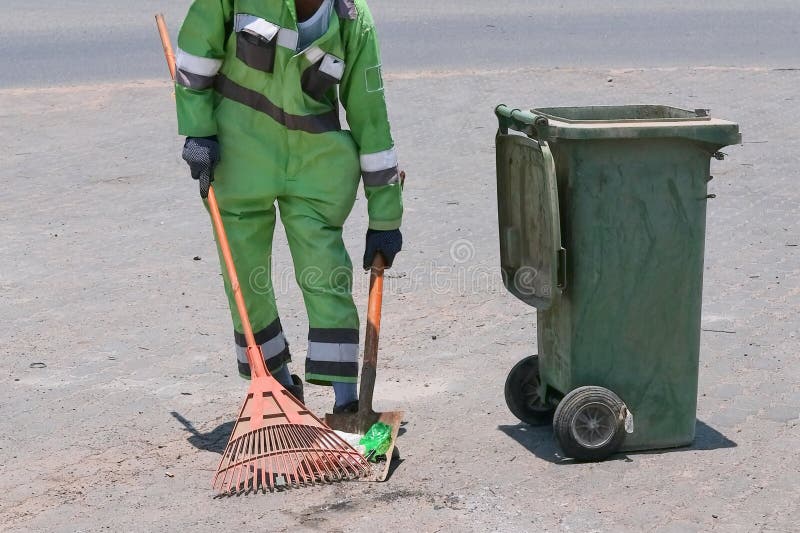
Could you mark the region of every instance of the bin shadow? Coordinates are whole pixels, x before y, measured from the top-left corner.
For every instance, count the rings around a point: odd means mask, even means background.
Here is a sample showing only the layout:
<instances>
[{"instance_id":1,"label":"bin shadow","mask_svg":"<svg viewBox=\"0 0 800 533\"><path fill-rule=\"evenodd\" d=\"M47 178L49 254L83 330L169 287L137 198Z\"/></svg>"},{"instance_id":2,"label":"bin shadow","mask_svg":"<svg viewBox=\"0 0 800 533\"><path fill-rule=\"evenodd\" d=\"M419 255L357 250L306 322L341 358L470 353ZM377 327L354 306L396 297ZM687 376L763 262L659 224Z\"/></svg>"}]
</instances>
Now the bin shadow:
<instances>
[{"instance_id":1,"label":"bin shadow","mask_svg":"<svg viewBox=\"0 0 800 533\"><path fill-rule=\"evenodd\" d=\"M551 426L530 426L523 423L513 425L499 425L498 429L527 449L536 456L551 463L567 465L580 463L568 458L563 457L555 440ZM630 456L641 455L654 455L668 453L691 451L705 451L738 447L736 443L702 421L697 420L695 439L691 445L678 448L629 452L623 452L612 456L605 461L621 460L628 462L632 461Z\"/></svg>"},{"instance_id":2,"label":"bin shadow","mask_svg":"<svg viewBox=\"0 0 800 533\"><path fill-rule=\"evenodd\" d=\"M185 430L191 434L187 439L191 445L200 450L221 454L223 453L226 447L234 426L234 421L230 421L219 425L209 432L203 433L197 430L192 423L174 410L171 415L183 425Z\"/></svg>"}]
</instances>

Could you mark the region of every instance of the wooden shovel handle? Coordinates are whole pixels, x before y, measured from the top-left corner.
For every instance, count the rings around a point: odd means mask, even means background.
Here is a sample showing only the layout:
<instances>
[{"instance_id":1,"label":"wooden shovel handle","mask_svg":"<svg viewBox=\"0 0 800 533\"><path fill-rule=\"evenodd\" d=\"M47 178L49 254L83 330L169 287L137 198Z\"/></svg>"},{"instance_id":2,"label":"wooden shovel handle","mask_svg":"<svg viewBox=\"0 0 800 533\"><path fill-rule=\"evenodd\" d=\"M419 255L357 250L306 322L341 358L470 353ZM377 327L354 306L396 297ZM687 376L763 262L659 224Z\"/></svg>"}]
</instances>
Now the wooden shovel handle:
<instances>
[{"instance_id":1,"label":"wooden shovel handle","mask_svg":"<svg viewBox=\"0 0 800 533\"><path fill-rule=\"evenodd\" d=\"M380 329L385 261L381 253L377 253L374 257L371 270L366 332L364 346L364 354L359 395L359 412L372 411L372 404L376 375L377 358Z\"/></svg>"}]
</instances>

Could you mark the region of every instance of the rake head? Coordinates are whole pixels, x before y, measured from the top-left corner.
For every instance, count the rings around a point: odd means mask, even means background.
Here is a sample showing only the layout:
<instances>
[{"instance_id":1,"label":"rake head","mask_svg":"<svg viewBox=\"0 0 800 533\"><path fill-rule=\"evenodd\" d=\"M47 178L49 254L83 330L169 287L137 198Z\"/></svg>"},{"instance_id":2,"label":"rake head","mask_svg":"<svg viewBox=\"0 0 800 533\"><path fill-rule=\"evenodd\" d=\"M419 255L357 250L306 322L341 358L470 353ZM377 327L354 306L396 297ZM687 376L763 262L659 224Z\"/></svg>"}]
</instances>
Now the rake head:
<instances>
[{"instance_id":1,"label":"rake head","mask_svg":"<svg viewBox=\"0 0 800 533\"><path fill-rule=\"evenodd\" d=\"M366 459L315 416L272 377L253 378L247 395L213 481L213 488L221 494L237 494L261 491L273 491L355 479L368 475L372 469Z\"/></svg>"}]
</instances>

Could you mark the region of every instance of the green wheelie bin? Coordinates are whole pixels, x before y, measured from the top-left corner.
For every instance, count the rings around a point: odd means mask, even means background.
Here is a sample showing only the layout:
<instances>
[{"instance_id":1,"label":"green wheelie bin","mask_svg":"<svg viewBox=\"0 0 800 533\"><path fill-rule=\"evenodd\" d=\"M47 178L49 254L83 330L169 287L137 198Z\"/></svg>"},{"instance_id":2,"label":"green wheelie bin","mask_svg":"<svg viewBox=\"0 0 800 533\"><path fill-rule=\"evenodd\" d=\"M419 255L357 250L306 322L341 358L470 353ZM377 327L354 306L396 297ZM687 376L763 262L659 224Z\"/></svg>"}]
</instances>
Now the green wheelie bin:
<instances>
[{"instance_id":1,"label":"green wheelie bin","mask_svg":"<svg viewBox=\"0 0 800 533\"><path fill-rule=\"evenodd\" d=\"M742 142L737 124L710 117L707 110L690 111L655 105L543 108L526 111L499 105L495 111L500 123L496 139L497 181L501 264L505 287L514 295L537 310L538 354L522 359L509 373L505 388L506 401L513 414L529 424L552 424L563 455L579 460L600 460L615 452L677 447L691 444L695 435L706 214L711 158L722 158L721 147Z\"/></svg>"}]
</instances>

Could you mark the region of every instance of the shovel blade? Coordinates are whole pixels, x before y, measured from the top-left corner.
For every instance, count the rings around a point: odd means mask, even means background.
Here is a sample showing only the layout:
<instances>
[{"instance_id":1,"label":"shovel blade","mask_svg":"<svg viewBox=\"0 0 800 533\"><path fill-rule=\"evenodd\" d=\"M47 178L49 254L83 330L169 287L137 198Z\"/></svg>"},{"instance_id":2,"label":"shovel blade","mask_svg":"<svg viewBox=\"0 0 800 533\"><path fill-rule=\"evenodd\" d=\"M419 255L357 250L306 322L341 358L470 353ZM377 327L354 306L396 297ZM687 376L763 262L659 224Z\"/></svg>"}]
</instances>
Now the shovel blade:
<instances>
[{"instance_id":1,"label":"shovel blade","mask_svg":"<svg viewBox=\"0 0 800 533\"><path fill-rule=\"evenodd\" d=\"M391 464L399 431L404 415L404 411L380 412L369 411L341 414L326 414L325 420L327 425L332 429L348 433L363 435L378 421L388 425L391 429L391 443L386 453L387 461L375 464L371 475L361 479L365 481L383 481L387 478Z\"/></svg>"}]
</instances>

